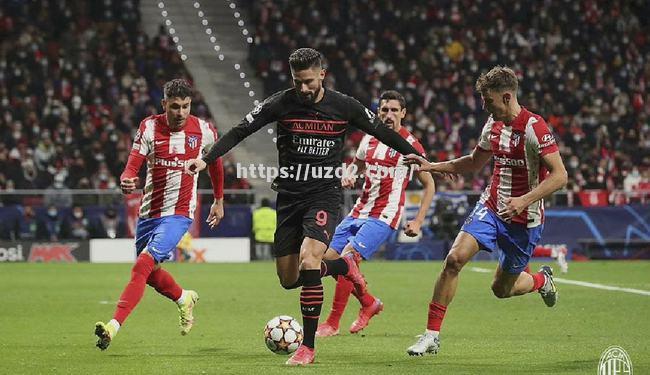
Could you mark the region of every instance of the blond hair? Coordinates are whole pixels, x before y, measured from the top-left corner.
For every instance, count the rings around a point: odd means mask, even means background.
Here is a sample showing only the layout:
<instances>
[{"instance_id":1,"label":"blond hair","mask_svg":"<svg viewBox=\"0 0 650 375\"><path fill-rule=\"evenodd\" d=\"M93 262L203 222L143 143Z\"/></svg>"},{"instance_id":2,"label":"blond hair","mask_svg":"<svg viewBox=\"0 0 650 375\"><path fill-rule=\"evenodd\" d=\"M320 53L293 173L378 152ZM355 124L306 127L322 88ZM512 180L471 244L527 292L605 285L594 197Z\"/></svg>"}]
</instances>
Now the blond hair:
<instances>
[{"instance_id":1,"label":"blond hair","mask_svg":"<svg viewBox=\"0 0 650 375\"><path fill-rule=\"evenodd\" d=\"M503 66L496 66L486 73L482 73L476 82L476 90L482 94L487 94L488 91L498 92L507 91L512 91L516 93L518 88L518 80L516 74L511 68Z\"/></svg>"}]
</instances>

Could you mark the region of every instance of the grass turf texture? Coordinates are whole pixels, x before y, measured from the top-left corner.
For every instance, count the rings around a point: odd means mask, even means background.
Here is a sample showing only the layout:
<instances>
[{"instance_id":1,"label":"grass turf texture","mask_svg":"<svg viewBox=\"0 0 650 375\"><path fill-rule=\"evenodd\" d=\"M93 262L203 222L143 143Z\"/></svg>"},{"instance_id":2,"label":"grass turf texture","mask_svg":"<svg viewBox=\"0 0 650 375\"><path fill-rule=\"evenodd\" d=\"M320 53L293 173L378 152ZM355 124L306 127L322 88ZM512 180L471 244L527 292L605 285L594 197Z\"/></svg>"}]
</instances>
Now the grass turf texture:
<instances>
[{"instance_id":1,"label":"grass turf texture","mask_svg":"<svg viewBox=\"0 0 650 375\"><path fill-rule=\"evenodd\" d=\"M73 264L0 264L1 299L4 306L0 311L0 373L134 374L138 373L277 374L297 373L358 374L472 373L479 374L531 373L536 374L595 373L601 353L610 345L621 345L630 355L636 373L650 373L650 297L558 283L560 298L556 308L547 308L537 294L503 300L494 298L490 289L492 275L464 270L456 297L444 321L440 355L410 358L404 351L424 329L434 279L441 267L441 262L372 262L361 265L371 289L385 304L385 310L359 335L348 334L348 327L356 317L359 306L353 296L342 320L340 336L317 340L316 362L311 368L293 369L283 365L286 358L267 351L262 338L263 327L270 318L285 313L301 321L298 302L299 290L285 291L278 284L273 263L247 264L165 264L181 285L198 291L201 298L195 311L197 322L191 334L183 338L178 332L176 306L149 287L144 297L106 352L101 352L95 347L94 322L109 320L121 291L128 279L131 265ZM650 291L650 262L590 262L573 264L566 278ZM324 281L326 292L322 320L328 315L335 283L328 277ZM495 263L472 262L469 266L494 269Z\"/></svg>"}]
</instances>

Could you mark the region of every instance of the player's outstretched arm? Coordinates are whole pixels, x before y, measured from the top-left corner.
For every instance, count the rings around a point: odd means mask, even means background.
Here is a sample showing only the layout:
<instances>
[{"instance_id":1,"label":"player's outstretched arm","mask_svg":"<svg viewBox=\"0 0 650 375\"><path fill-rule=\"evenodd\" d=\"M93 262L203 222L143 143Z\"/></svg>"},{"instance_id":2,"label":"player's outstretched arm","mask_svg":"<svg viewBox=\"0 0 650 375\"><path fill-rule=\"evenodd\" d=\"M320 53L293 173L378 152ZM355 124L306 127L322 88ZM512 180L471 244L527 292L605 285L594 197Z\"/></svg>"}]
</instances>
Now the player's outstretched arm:
<instances>
[{"instance_id":1,"label":"player's outstretched arm","mask_svg":"<svg viewBox=\"0 0 650 375\"><path fill-rule=\"evenodd\" d=\"M276 107L280 99L283 92L278 92L265 100L265 101L257 106L242 119L239 124L231 129L213 145L201 159L192 159L187 161L184 172L193 175L199 172L225 154L247 137L260 129L266 125L276 120Z\"/></svg>"},{"instance_id":2,"label":"player's outstretched arm","mask_svg":"<svg viewBox=\"0 0 650 375\"><path fill-rule=\"evenodd\" d=\"M417 214L414 220L407 222L404 233L408 236L413 237L417 236L420 232L420 230L435 194L435 183L431 174L424 171L419 171L417 176L424 189L419 209Z\"/></svg>"},{"instance_id":3,"label":"player's outstretched arm","mask_svg":"<svg viewBox=\"0 0 650 375\"><path fill-rule=\"evenodd\" d=\"M568 181L568 174L558 151L556 151L545 155L541 157L542 162L549 171L549 175L539 185L523 196L505 199L506 207L498 213L501 217L507 220L519 214L530 205L560 189L565 186Z\"/></svg>"},{"instance_id":4,"label":"player's outstretched arm","mask_svg":"<svg viewBox=\"0 0 650 375\"><path fill-rule=\"evenodd\" d=\"M209 214L206 220L210 227L211 228L215 228L220 222L224 216L223 197L224 176L222 159L220 158L213 163L209 165L208 170L212 184L214 200L213 204L211 206Z\"/></svg>"},{"instance_id":5,"label":"player's outstretched arm","mask_svg":"<svg viewBox=\"0 0 650 375\"><path fill-rule=\"evenodd\" d=\"M477 146L470 155L466 155L458 158L443 162L434 163L430 163L425 159L418 155L407 155L405 158L405 164L410 165L417 165L421 171L437 172L444 174L458 174L469 173L478 171L488 163L493 153Z\"/></svg>"}]
</instances>

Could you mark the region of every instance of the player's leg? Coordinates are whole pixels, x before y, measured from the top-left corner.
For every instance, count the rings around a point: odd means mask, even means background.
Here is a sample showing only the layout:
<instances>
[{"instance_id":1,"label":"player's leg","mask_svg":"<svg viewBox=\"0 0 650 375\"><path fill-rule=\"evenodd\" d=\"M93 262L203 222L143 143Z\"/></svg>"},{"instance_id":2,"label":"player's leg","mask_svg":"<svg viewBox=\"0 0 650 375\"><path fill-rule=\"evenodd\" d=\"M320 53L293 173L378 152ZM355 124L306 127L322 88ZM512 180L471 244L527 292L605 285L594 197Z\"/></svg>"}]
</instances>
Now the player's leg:
<instances>
[{"instance_id":1,"label":"player's leg","mask_svg":"<svg viewBox=\"0 0 650 375\"><path fill-rule=\"evenodd\" d=\"M300 295L300 304L303 320L303 342L291 358L287 360L286 365L304 365L313 363L315 355L315 335L318 325L318 321L322 307L323 301L323 287L321 281L321 274L320 265L322 257L327 248L326 244L313 238L305 237L300 250L300 278L303 284Z\"/></svg>"},{"instance_id":2,"label":"player's leg","mask_svg":"<svg viewBox=\"0 0 650 375\"><path fill-rule=\"evenodd\" d=\"M155 228L159 223L161 219L139 219L136 228L136 250L138 255L136 262L131 271L131 279L123 291L122 295L126 294L128 289L130 295L134 294L136 298L139 290L142 289L140 296L144 292L145 282L140 283L138 279L146 280L155 267L155 262L151 255L143 251L151 238ZM117 315L117 310L113 318L108 323L98 322L95 325L95 334L98 338L96 346L102 350L106 350L118 331L125 318L124 314ZM121 296L118 302L118 311L121 304L123 309L127 307L123 304L126 302ZM123 320L118 322L118 318Z\"/></svg>"},{"instance_id":3,"label":"player's leg","mask_svg":"<svg viewBox=\"0 0 650 375\"><path fill-rule=\"evenodd\" d=\"M276 230L274 234L274 245L272 249L276 265L276 270L281 286L286 289L294 289L302 286L302 282L299 272L299 255L301 243L303 237L302 224L302 220L305 209L299 205L295 198L284 194L277 194L277 209Z\"/></svg>"},{"instance_id":4,"label":"player's leg","mask_svg":"<svg viewBox=\"0 0 650 375\"><path fill-rule=\"evenodd\" d=\"M426 353L436 354L440 348L439 334L448 306L455 295L458 283L459 274L466 263L481 249L492 251L496 250L496 228L495 217L486 207L479 203L471 213L456 238L443 264L443 268L436 281L432 299L429 305L428 313L427 328L425 332L416 343L407 349L408 355L422 355Z\"/></svg>"},{"instance_id":5,"label":"player's leg","mask_svg":"<svg viewBox=\"0 0 650 375\"><path fill-rule=\"evenodd\" d=\"M350 294L354 288L353 284L342 275L332 276L336 281L336 285L332 303L332 307L326 320L318 326L316 333L316 337L327 337L337 335L339 331L340 320L348 302ZM340 258L340 255L348 243L348 239L355 234L358 227L354 225L354 218L347 216L337 227L329 247L323 257L324 261L321 267L326 266L325 260L333 261Z\"/></svg>"},{"instance_id":6,"label":"player's leg","mask_svg":"<svg viewBox=\"0 0 650 375\"><path fill-rule=\"evenodd\" d=\"M175 215L169 217L141 220L136 231L136 248L138 255L136 262L131 271L131 278L121 295L112 320L106 324L99 322L96 325L95 333L99 338L97 345L102 350L106 349L121 326L142 298L147 281L158 264L169 258L176 245L191 223L191 219ZM185 322L181 313L181 330L184 324L190 328L184 327L189 331L193 323L192 311L194 300L185 315Z\"/></svg>"},{"instance_id":7,"label":"player's leg","mask_svg":"<svg viewBox=\"0 0 650 375\"><path fill-rule=\"evenodd\" d=\"M394 234L394 229L380 220L370 218L363 223L342 254L352 254L354 258L360 263L362 259L370 259L378 251L381 246L390 236ZM350 328L350 333L357 333L366 327L372 317L379 314L383 309L383 303L369 292L366 287L366 293L358 293L356 290L352 292L361 304L357 319L352 324Z\"/></svg>"},{"instance_id":8,"label":"player's leg","mask_svg":"<svg viewBox=\"0 0 650 375\"><path fill-rule=\"evenodd\" d=\"M300 261L298 253L285 255L275 257L276 270L281 286L286 289L294 289L302 286L302 280L300 279L299 268Z\"/></svg>"},{"instance_id":9,"label":"player's leg","mask_svg":"<svg viewBox=\"0 0 650 375\"><path fill-rule=\"evenodd\" d=\"M543 227L527 228L523 225L499 223L498 245L501 251L499 263L492 287L493 292L497 298L506 298L535 292L539 292L547 305L551 307L556 303L557 293L553 280L551 267L543 266L538 273L532 274L527 271L529 261L540 238Z\"/></svg>"},{"instance_id":10,"label":"player's leg","mask_svg":"<svg viewBox=\"0 0 650 375\"><path fill-rule=\"evenodd\" d=\"M295 353L286 363L290 365L305 365L313 362L315 355L315 337L323 301L323 288L321 280L321 264L322 258L327 249L335 229L338 218L340 195L337 193L330 196L321 196L316 200L304 203L310 207L304 212L302 228L305 237L300 248L300 275L303 285L300 295L300 305L303 318L303 326L304 334L302 343Z\"/></svg>"},{"instance_id":11,"label":"player's leg","mask_svg":"<svg viewBox=\"0 0 650 375\"><path fill-rule=\"evenodd\" d=\"M185 290L179 286L169 272L160 267L152 272L147 280L147 284L153 287L161 294L175 302L177 306L179 315L179 326L181 335L187 335L193 327L194 321L193 311L195 306L199 299L198 293L192 290ZM162 222L156 229L152 237L147 246L149 250L160 263L170 258L180 240L187 231L192 221L184 216L176 215L171 215L163 218Z\"/></svg>"}]
</instances>

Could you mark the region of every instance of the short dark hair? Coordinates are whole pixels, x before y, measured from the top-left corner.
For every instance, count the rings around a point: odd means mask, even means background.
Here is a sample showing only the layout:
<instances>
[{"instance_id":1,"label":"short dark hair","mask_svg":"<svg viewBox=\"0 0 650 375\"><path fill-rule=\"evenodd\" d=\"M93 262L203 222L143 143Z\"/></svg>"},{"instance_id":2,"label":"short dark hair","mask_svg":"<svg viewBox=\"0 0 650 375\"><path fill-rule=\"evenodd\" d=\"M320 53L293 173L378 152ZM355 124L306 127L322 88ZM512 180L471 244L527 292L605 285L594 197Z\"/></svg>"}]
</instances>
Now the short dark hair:
<instances>
[{"instance_id":1,"label":"short dark hair","mask_svg":"<svg viewBox=\"0 0 650 375\"><path fill-rule=\"evenodd\" d=\"M315 67L323 68L323 58L322 54L318 51L314 49L310 48L301 48L296 50L290 55L289 60L289 65L293 71L299 71L309 69Z\"/></svg>"},{"instance_id":2,"label":"short dark hair","mask_svg":"<svg viewBox=\"0 0 650 375\"><path fill-rule=\"evenodd\" d=\"M270 205L270 200L267 198L262 198L261 203L261 207L270 207L271 203Z\"/></svg>"},{"instance_id":3,"label":"short dark hair","mask_svg":"<svg viewBox=\"0 0 650 375\"><path fill-rule=\"evenodd\" d=\"M494 91L499 92L509 90L516 93L518 88L518 80L516 74L511 68L503 66L496 66L486 73L482 73L476 82L476 89L480 94L485 94L489 91Z\"/></svg>"},{"instance_id":4,"label":"short dark hair","mask_svg":"<svg viewBox=\"0 0 650 375\"><path fill-rule=\"evenodd\" d=\"M407 108L406 107L406 102L404 96L398 92L394 90L387 90L382 93L380 97L380 105L382 100L397 100L400 104L401 109Z\"/></svg>"},{"instance_id":5,"label":"short dark hair","mask_svg":"<svg viewBox=\"0 0 650 375\"><path fill-rule=\"evenodd\" d=\"M193 90L191 85L184 79L174 79L165 83L164 88L164 99L175 98L179 98L183 99L187 97L193 97Z\"/></svg>"}]
</instances>

